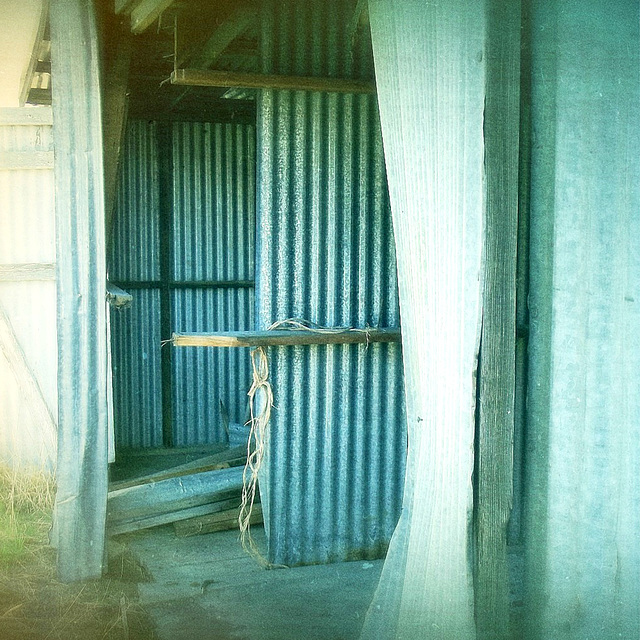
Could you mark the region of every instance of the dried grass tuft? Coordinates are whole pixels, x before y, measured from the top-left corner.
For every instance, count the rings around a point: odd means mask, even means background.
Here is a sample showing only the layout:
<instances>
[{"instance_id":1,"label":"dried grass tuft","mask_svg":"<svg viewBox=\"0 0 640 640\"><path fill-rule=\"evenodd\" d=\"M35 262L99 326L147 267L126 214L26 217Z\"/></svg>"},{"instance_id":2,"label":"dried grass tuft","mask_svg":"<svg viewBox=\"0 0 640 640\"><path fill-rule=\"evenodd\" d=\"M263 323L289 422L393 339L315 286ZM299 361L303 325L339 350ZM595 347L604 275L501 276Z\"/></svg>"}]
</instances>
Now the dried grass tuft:
<instances>
[{"instance_id":1,"label":"dried grass tuft","mask_svg":"<svg viewBox=\"0 0 640 640\"><path fill-rule=\"evenodd\" d=\"M88 638L108 640L151 640L155 637L153 628L145 612L137 603L137 590L135 583L109 578L78 584L63 584L57 581L55 551L47 544L55 495L55 484L52 475L43 473L22 473L0 466L0 639L5 640L84 640Z\"/></svg>"}]
</instances>

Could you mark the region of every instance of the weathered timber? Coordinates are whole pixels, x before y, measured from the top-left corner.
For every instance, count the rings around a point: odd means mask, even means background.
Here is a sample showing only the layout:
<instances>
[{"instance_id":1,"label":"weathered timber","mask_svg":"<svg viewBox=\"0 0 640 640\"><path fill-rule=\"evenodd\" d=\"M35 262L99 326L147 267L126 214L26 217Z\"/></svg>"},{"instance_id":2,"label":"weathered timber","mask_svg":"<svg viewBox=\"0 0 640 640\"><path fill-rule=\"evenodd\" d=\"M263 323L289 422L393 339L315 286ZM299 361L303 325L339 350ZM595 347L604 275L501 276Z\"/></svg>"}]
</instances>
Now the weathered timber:
<instances>
[{"instance_id":1,"label":"weathered timber","mask_svg":"<svg viewBox=\"0 0 640 640\"><path fill-rule=\"evenodd\" d=\"M200 473L206 471L210 471L244 465L246 458L247 450L246 446L240 446L227 449L221 453L203 457L193 461L158 472L129 480L112 483L110 485L110 491L118 490L191 474Z\"/></svg>"},{"instance_id":2,"label":"weathered timber","mask_svg":"<svg viewBox=\"0 0 640 640\"><path fill-rule=\"evenodd\" d=\"M54 165L54 151L2 151L0 154L0 170L17 170L40 169L51 169Z\"/></svg>"},{"instance_id":3,"label":"weathered timber","mask_svg":"<svg viewBox=\"0 0 640 640\"><path fill-rule=\"evenodd\" d=\"M116 521L109 521L107 524L107 535L118 535L178 522L221 512L227 512L232 509L238 511L241 501L241 495L235 495L226 499L204 505L182 509L178 509L170 512Z\"/></svg>"},{"instance_id":4,"label":"weathered timber","mask_svg":"<svg viewBox=\"0 0 640 640\"><path fill-rule=\"evenodd\" d=\"M19 125L53 125L53 120L51 108L41 107L43 108L29 108L29 109L10 107L0 107L0 123L4 124Z\"/></svg>"},{"instance_id":5,"label":"weathered timber","mask_svg":"<svg viewBox=\"0 0 640 640\"><path fill-rule=\"evenodd\" d=\"M58 548L58 571L63 582L100 577L104 566L105 511L108 468L108 440L107 325L104 285L106 278L100 72L100 55L94 3L81 0L50 0L51 51L53 82L53 136L56 153L55 178L58 345L58 375L63 384L58 384L58 445L56 515L53 539Z\"/></svg>"},{"instance_id":6,"label":"weathered timber","mask_svg":"<svg viewBox=\"0 0 640 640\"><path fill-rule=\"evenodd\" d=\"M37 281L48 281L55 280L55 265L48 263L22 263L18 264L0 264L0 282Z\"/></svg>"},{"instance_id":7,"label":"weathered timber","mask_svg":"<svg viewBox=\"0 0 640 640\"><path fill-rule=\"evenodd\" d=\"M488 3L486 56L485 159L486 188L484 302L481 347L478 376L479 387L475 477L477 499L474 506L475 566L474 583L476 630L478 637L505 640L510 638L509 586L507 556L507 530L512 504L515 391L516 283L516 253L518 198L520 48L520 2L513 0L492 0Z\"/></svg>"},{"instance_id":8,"label":"weathered timber","mask_svg":"<svg viewBox=\"0 0 640 640\"><path fill-rule=\"evenodd\" d=\"M322 331L304 330L244 331L239 332L197 333L190 334L174 333L172 337L172 344L177 347L193 346L204 347L244 347L308 345L321 344L352 344L382 342L399 342L401 338L401 328L371 329L353 329Z\"/></svg>"},{"instance_id":9,"label":"weathered timber","mask_svg":"<svg viewBox=\"0 0 640 640\"><path fill-rule=\"evenodd\" d=\"M201 445L196 445L185 447L175 447L171 448L157 447L146 449L120 449L118 455L119 459L145 458L161 456L169 458L177 456L190 456L203 457L220 453L224 455L228 448L226 444L205 444Z\"/></svg>"},{"instance_id":10,"label":"weathered timber","mask_svg":"<svg viewBox=\"0 0 640 640\"><path fill-rule=\"evenodd\" d=\"M155 20L159 18L161 14L173 4L174 0L139 0L130 8L131 26L131 31L135 34L143 33Z\"/></svg>"},{"instance_id":11,"label":"weathered timber","mask_svg":"<svg viewBox=\"0 0 640 640\"><path fill-rule=\"evenodd\" d=\"M179 537L186 537L223 531L239 528L239 508L234 508L229 510L202 516L187 520L175 521L174 526L175 533ZM251 515L250 520L251 525L259 524L263 522L262 508L260 504L254 504Z\"/></svg>"},{"instance_id":12,"label":"weathered timber","mask_svg":"<svg viewBox=\"0 0 640 640\"><path fill-rule=\"evenodd\" d=\"M242 490L243 470L240 466L232 468L210 471L173 478L108 492L107 517L112 521L159 514L215 502L230 497Z\"/></svg>"},{"instance_id":13,"label":"weathered timber","mask_svg":"<svg viewBox=\"0 0 640 640\"><path fill-rule=\"evenodd\" d=\"M375 93L375 82L367 80L322 77L292 76L191 69L178 69L171 73L171 83L176 85L191 86L233 88L249 88L346 93Z\"/></svg>"},{"instance_id":14,"label":"weathered timber","mask_svg":"<svg viewBox=\"0 0 640 640\"><path fill-rule=\"evenodd\" d=\"M179 63L180 65L187 64L196 69L206 69L211 66L235 39L245 31L256 21L258 14L257 5L251 4L238 4L226 20L216 28L206 41L190 52Z\"/></svg>"},{"instance_id":15,"label":"weathered timber","mask_svg":"<svg viewBox=\"0 0 640 640\"><path fill-rule=\"evenodd\" d=\"M476 640L472 581L473 567L469 560L472 521L475 418L475 373L481 325L484 203L484 148L486 3L451 0L441 2L369 0L369 13L387 172L393 216L402 327L408 437L407 472L402 513L387 554L379 586L363 626L361 639L389 640L427 637L431 640Z\"/></svg>"}]
</instances>

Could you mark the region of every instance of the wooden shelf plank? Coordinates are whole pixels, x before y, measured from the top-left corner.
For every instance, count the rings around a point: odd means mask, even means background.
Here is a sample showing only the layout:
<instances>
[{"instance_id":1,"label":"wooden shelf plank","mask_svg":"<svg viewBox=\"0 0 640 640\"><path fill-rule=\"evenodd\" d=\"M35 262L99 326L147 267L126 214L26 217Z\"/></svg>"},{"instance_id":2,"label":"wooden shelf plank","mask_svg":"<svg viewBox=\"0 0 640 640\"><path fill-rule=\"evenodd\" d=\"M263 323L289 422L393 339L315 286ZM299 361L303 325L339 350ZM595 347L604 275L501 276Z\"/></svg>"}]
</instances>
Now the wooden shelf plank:
<instances>
[{"instance_id":1,"label":"wooden shelf plank","mask_svg":"<svg viewBox=\"0 0 640 640\"><path fill-rule=\"evenodd\" d=\"M327 331L303 330L242 331L237 332L199 333L174 333L172 337L172 344L177 347L193 346L198 347L238 347L283 346L328 344L353 344L379 342L399 342L401 338L401 328L393 328L375 329L339 329Z\"/></svg>"},{"instance_id":2,"label":"wooden shelf plank","mask_svg":"<svg viewBox=\"0 0 640 640\"><path fill-rule=\"evenodd\" d=\"M290 76L194 69L179 69L171 73L171 83L176 85L251 89L249 88L350 93L375 93L376 89L375 82L371 80L345 79L341 78Z\"/></svg>"}]
</instances>

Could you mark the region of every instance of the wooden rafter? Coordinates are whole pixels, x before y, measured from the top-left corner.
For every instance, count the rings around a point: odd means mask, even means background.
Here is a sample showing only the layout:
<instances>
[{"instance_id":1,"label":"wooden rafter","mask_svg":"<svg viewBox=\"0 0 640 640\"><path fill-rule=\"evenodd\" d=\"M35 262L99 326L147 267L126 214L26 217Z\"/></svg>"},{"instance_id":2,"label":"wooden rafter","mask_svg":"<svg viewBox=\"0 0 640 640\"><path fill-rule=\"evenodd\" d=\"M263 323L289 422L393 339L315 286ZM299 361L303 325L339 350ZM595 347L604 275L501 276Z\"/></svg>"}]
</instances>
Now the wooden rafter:
<instances>
[{"instance_id":1,"label":"wooden rafter","mask_svg":"<svg viewBox=\"0 0 640 640\"><path fill-rule=\"evenodd\" d=\"M115 0L114 5L114 10L116 14L121 14L130 15L131 23L131 31L136 34L142 33L165 11L173 4L174 0Z\"/></svg>"},{"instance_id":2,"label":"wooden rafter","mask_svg":"<svg viewBox=\"0 0 640 640\"><path fill-rule=\"evenodd\" d=\"M22 81L19 103L23 107L28 98L34 75L38 70L39 57L42 42L45 36L46 28L48 20L49 4L48 0L43 0L41 8L40 20L29 63Z\"/></svg>"},{"instance_id":3,"label":"wooden rafter","mask_svg":"<svg viewBox=\"0 0 640 640\"><path fill-rule=\"evenodd\" d=\"M340 78L289 76L234 72L191 69L178 69L171 74L171 84L186 86L199 86L237 88L252 88L351 93L374 93L376 89L374 81L370 80L344 79Z\"/></svg>"},{"instance_id":4,"label":"wooden rafter","mask_svg":"<svg viewBox=\"0 0 640 640\"><path fill-rule=\"evenodd\" d=\"M204 44L189 52L183 59L179 60L179 64L199 69L206 69L210 67L236 38L244 33L255 21L258 15L257 8L253 5L241 5L235 8L226 20L216 28Z\"/></svg>"}]
</instances>

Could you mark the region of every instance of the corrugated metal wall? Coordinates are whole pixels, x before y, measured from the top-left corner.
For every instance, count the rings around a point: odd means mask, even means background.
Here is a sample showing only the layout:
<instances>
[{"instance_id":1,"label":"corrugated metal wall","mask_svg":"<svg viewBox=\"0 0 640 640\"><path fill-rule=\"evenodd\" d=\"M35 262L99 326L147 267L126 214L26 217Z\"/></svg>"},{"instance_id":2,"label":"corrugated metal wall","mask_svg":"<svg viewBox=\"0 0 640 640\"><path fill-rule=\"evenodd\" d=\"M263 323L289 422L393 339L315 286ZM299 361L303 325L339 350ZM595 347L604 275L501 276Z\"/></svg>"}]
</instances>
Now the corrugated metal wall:
<instances>
[{"instance_id":1,"label":"corrugated metal wall","mask_svg":"<svg viewBox=\"0 0 640 640\"><path fill-rule=\"evenodd\" d=\"M253 282L255 243L255 128L249 125L177 123L173 125L174 202L173 207L173 278L175 282L206 283L210 285L174 289L172 297L172 316L174 332L232 330L247 330L253 327ZM220 400L224 403L232 422L244 422L247 393L251 383L248 353L244 350L181 348L173 351L173 410L175 443L182 445L204 442L223 442L226 436L220 417Z\"/></svg>"},{"instance_id":2,"label":"corrugated metal wall","mask_svg":"<svg viewBox=\"0 0 640 640\"><path fill-rule=\"evenodd\" d=\"M288 317L301 317L326 326L399 326L394 244L377 105L374 96L275 91L261 91L258 103L258 164L257 322L260 329ZM268 355L275 398L266 473L261 485L266 498L270 561L286 565L383 556L399 515L406 453L401 351L399 345L271 347ZM266 72L371 77L370 45L364 33L355 32L352 46L348 30L356 3L288 1L264 3L262 46Z\"/></svg>"},{"instance_id":3,"label":"corrugated metal wall","mask_svg":"<svg viewBox=\"0 0 640 640\"><path fill-rule=\"evenodd\" d=\"M180 446L224 441L226 436L220 417L220 400L224 403L232 421L243 421L250 378L248 354L244 351L165 348L164 356L159 344L172 332L251 329L253 322L253 279L255 207L255 127L245 124L177 123L170 125L131 121L127 131L115 224L110 278L134 294L132 308L112 312L116 438L119 447L152 447L167 444L167 415L170 422L170 444ZM171 361L163 375L162 357ZM163 165L160 158L168 153L171 161ZM171 175L165 177L163 167L170 166Z\"/></svg>"},{"instance_id":4,"label":"corrugated metal wall","mask_svg":"<svg viewBox=\"0 0 640 640\"><path fill-rule=\"evenodd\" d=\"M51 109L0 109L0 275L0 339L0 460L20 469L39 468L54 469L56 459L57 381L55 253L52 120Z\"/></svg>"},{"instance_id":5,"label":"corrugated metal wall","mask_svg":"<svg viewBox=\"0 0 640 640\"><path fill-rule=\"evenodd\" d=\"M162 396L160 350L160 235L157 124L133 121L129 123L123 149L109 266L109 279L119 283L134 295L131 308L111 311L111 325L115 436L117 448L162 447Z\"/></svg>"}]
</instances>

